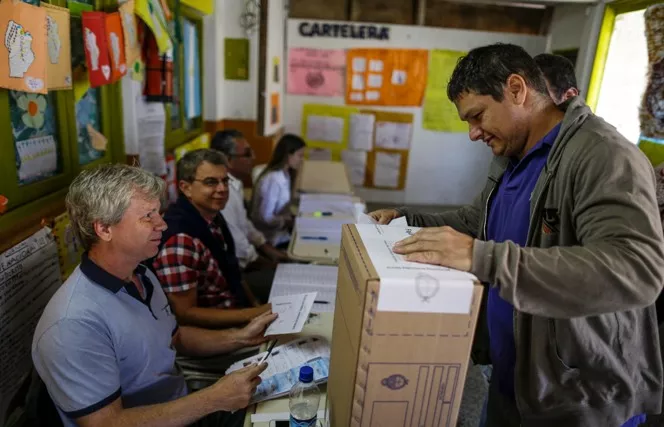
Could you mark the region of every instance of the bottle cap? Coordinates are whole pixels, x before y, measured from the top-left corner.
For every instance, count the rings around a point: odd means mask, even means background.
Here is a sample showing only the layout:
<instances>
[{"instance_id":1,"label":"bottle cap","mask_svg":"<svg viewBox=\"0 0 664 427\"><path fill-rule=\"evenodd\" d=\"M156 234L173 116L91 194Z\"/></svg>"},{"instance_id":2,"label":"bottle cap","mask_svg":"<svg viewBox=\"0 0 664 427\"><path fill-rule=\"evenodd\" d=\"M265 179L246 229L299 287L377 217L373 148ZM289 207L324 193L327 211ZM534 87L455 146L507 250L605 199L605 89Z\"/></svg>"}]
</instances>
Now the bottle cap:
<instances>
[{"instance_id":1,"label":"bottle cap","mask_svg":"<svg viewBox=\"0 0 664 427\"><path fill-rule=\"evenodd\" d=\"M309 366L304 366L300 367L300 371L299 380L304 383L308 383L313 381L313 369Z\"/></svg>"}]
</instances>

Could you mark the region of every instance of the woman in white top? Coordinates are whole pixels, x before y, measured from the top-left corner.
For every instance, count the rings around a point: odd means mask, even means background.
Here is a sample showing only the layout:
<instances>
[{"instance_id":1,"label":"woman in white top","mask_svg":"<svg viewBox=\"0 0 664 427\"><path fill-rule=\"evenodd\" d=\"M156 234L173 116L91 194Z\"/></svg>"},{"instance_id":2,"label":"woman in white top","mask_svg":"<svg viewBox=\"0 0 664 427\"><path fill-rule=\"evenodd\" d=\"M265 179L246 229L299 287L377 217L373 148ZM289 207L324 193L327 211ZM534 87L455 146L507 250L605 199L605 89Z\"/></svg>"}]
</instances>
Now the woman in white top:
<instances>
[{"instance_id":1,"label":"woman in white top","mask_svg":"<svg viewBox=\"0 0 664 427\"><path fill-rule=\"evenodd\" d=\"M268 241L275 247L284 247L289 243L294 217L290 210L292 184L297 172L303 161L306 144L301 137L291 134L286 134L279 141L276 146L271 159L264 170L260 175L255 186L251 211L251 218L255 225L265 236Z\"/></svg>"}]
</instances>

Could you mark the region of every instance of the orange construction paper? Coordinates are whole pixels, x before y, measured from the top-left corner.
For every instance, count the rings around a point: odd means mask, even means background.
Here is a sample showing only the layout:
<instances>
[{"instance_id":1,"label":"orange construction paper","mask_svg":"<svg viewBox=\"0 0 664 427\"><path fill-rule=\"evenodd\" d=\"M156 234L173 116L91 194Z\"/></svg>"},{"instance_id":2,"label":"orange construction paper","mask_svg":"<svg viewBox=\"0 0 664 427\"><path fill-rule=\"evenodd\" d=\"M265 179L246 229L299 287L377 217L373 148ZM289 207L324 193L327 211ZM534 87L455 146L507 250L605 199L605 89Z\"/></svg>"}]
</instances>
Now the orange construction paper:
<instances>
[{"instance_id":1,"label":"orange construction paper","mask_svg":"<svg viewBox=\"0 0 664 427\"><path fill-rule=\"evenodd\" d=\"M106 14L106 23L105 27L106 31L106 38L109 45L110 60L111 66L111 83L115 82L122 78L127 72L127 68L125 52L125 45L122 24L121 17L119 12L115 12Z\"/></svg>"},{"instance_id":2,"label":"orange construction paper","mask_svg":"<svg viewBox=\"0 0 664 427\"><path fill-rule=\"evenodd\" d=\"M141 52L141 46L139 41L137 23L136 17L134 13L134 0L130 0L119 7L119 12L121 16L124 37L125 45L125 57L128 68L131 68L137 60L140 60Z\"/></svg>"},{"instance_id":3,"label":"orange construction paper","mask_svg":"<svg viewBox=\"0 0 664 427\"><path fill-rule=\"evenodd\" d=\"M427 81L428 50L400 49L348 49L347 54L346 93L346 104L351 105L415 106L421 106Z\"/></svg>"},{"instance_id":4,"label":"orange construction paper","mask_svg":"<svg viewBox=\"0 0 664 427\"><path fill-rule=\"evenodd\" d=\"M47 30L47 52L48 56L47 67L47 88L50 90L68 90L72 88L73 81L72 76L71 54L70 31L70 13L69 9L51 5L46 3L42 3L42 7L46 10Z\"/></svg>"},{"instance_id":5,"label":"orange construction paper","mask_svg":"<svg viewBox=\"0 0 664 427\"><path fill-rule=\"evenodd\" d=\"M47 94L47 44L46 11L42 8L30 5L26 3L9 0L5 0L0 3L0 35L3 42L0 48L0 87L20 91Z\"/></svg>"}]
</instances>

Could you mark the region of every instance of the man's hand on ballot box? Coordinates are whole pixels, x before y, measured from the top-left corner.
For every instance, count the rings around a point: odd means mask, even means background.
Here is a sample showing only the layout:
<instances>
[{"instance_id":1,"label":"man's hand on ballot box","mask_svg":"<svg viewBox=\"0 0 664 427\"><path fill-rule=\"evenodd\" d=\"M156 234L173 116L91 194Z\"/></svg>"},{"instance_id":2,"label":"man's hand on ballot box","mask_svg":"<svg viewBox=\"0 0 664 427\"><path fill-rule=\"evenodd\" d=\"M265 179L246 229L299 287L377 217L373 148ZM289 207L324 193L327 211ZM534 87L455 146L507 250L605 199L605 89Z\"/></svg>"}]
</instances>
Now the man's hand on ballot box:
<instances>
[{"instance_id":1,"label":"man's hand on ballot box","mask_svg":"<svg viewBox=\"0 0 664 427\"><path fill-rule=\"evenodd\" d=\"M409 237L394 244L393 251L398 254L404 255L407 261L438 265L467 272L471 270L474 238L459 232L448 226L423 228Z\"/></svg>"}]
</instances>

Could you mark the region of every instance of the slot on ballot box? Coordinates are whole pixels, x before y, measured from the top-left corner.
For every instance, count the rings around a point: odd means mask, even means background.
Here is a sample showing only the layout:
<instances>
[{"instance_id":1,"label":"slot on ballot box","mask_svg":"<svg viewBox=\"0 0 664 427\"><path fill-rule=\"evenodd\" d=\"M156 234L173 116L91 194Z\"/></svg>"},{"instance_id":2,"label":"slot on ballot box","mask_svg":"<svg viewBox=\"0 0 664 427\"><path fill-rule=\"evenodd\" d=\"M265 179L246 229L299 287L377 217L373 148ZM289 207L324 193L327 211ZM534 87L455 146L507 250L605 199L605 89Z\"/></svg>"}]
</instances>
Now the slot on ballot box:
<instances>
[{"instance_id":1,"label":"slot on ballot box","mask_svg":"<svg viewBox=\"0 0 664 427\"><path fill-rule=\"evenodd\" d=\"M483 289L472 274L442 267L408 262L391 250L393 244L415 232L417 228L363 224L343 226L328 386L328 408L330 412L330 427L411 426L425 427L456 426Z\"/></svg>"}]
</instances>

